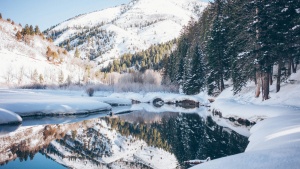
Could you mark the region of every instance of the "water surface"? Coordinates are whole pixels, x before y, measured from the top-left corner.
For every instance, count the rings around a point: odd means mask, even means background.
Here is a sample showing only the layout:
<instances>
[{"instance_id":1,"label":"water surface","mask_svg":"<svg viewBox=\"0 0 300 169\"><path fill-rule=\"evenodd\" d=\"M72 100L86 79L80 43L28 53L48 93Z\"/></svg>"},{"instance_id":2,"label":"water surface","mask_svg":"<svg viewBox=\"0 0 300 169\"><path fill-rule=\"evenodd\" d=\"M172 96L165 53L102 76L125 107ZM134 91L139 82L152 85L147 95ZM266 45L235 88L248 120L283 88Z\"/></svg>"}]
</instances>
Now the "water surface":
<instances>
[{"instance_id":1,"label":"water surface","mask_svg":"<svg viewBox=\"0 0 300 169\"><path fill-rule=\"evenodd\" d=\"M177 163L177 168L183 168L190 167L184 161L196 159L205 159L209 157L213 159L219 158L243 152L248 144L247 138L229 129L217 125L210 116L206 117L202 115L205 108L196 109L194 113L168 112L150 112L146 110L138 110L111 117L107 113L79 116L47 117L25 118L23 122L22 126L1 126L0 145L0 168L67 168L113 168L120 165L124 168L153 168L154 164L169 158L168 156L175 156ZM151 148L164 152L164 156L158 158L156 154L152 154ZM148 161L142 160L142 154L148 153L149 157ZM117 158L122 153L127 155L125 157ZM130 107L127 106L123 108L126 112ZM122 107L117 107L116 112L122 109ZM141 153L134 153L139 150Z\"/></svg>"}]
</instances>

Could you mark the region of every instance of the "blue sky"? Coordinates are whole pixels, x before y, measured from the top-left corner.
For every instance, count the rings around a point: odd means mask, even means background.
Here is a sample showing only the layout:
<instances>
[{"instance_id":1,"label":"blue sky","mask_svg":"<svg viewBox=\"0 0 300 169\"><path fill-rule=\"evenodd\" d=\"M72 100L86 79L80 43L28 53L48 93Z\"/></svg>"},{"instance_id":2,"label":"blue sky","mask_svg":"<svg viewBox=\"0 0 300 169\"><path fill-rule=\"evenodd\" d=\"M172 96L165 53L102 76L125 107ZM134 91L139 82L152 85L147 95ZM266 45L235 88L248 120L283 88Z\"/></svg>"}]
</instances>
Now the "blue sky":
<instances>
[{"instance_id":1,"label":"blue sky","mask_svg":"<svg viewBox=\"0 0 300 169\"><path fill-rule=\"evenodd\" d=\"M131 0L0 0L0 12L5 19L10 18L16 23L20 23L24 26L25 24L34 25L38 25L42 31L50 27L75 16L81 14L94 11L103 9L125 3L127 3ZM207 1L209 0L202 0Z\"/></svg>"}]
</instances>

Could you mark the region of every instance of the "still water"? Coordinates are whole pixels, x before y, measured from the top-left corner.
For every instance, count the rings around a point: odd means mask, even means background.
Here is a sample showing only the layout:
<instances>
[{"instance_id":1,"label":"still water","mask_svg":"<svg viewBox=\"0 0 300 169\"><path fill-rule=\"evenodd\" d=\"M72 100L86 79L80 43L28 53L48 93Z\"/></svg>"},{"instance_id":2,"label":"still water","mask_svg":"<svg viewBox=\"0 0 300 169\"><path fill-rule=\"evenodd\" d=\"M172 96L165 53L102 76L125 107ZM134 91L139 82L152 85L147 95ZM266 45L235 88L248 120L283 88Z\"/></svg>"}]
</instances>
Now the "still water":
<instances>
[{"instance_id":1,"label":"still water","mask_svg":"<svg viewBox=\"0 0 300 169\"><path fill-rule=\"evenodd\" d=\"M50 117L28 118L24 119L22 126L0 126L0 168L14 169L27 168L123 168L186 168L191 167L183 161L198 159L205 159L208 157L214 159L243 152L248 144L247 138L229 129L217 125L210 116L204 117L199 111L204 111L204 107L192 113L168 112L155 113L144 110L135 111L125 114L116 115L111 117L105 113L86 116Z\"/></svg>"}]
</instances>

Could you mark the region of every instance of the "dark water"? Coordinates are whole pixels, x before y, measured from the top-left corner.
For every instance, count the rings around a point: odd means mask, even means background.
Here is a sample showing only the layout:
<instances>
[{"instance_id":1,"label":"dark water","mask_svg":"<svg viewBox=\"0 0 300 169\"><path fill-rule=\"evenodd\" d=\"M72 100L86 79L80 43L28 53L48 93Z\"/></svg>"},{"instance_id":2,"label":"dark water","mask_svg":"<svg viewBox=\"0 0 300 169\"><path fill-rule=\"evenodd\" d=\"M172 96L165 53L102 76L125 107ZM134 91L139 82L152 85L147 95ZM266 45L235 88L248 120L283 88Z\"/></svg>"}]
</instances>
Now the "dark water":
<instances>
[{"instance_id":1,"label":"dark water","mask_svg":"<svg viewBox=\"0 0 300 169\"><path fill-rule=\"evenodd\" d=\"M113 156L116 152L111 149L112 140L107 135L102 133L99 128L108 125L119 134L125 138L130 135L134 137L133 144L135 140L143 140L150 146L160 148L175 155L176 158L179 163L177 168L187 168L183 161L198 159L205 159L208 157L214 159L243 152L248 144L247 138L238 134L230 129L219 126L209 117L202 117L197 113L179 113L173 112L155 113L143 111L135 111L129 114L123 114L116 117L110 117L105 114L86 116L78 118L74 117L59 119L43 118L39 119L33 118L24 120L24 124L28 127L8 126L7 132L3 132L0 136L0 168L18 169L23 168L71 168L75 167L82 168L113 168L114 164L126 168L152 168L140 162L132 160L131 161L120 159L105 165L100 158ZM15 134L9 134L13 129ZM1 126L3 131L5 131L5 127ZM29 127L33 125L39 126Z\"/></svg>"}]
</instances>

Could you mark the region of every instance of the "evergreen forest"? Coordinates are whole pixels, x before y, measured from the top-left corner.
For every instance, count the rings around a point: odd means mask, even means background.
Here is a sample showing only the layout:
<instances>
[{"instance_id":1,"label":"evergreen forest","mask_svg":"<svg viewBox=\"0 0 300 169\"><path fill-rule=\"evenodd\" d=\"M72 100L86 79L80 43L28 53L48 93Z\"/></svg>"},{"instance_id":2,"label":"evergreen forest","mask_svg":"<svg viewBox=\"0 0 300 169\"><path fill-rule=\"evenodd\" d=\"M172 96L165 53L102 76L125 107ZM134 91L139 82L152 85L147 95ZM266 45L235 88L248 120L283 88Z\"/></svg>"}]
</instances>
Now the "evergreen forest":
<instances>
[{"instance_id":1,"label":"evergreen forest","mask_svg":"<svg viewBox=\"0 0 300 169\"><path fill-rule=\"evenodd\" d=\"M276 0L214 0L204 11L198 21L191 21L182 31L175 50L167 58L164 65L164 76L172 83L181 86L183 92L187 94L196 94L205 90L211 95L216 95L223 91L226 86L226 82L232 82L234 94L238 93L250 80L255 82L256 86L256 97L262 96L263 101L269 99L269 87L273 83L273 79L276 80L276 91L279 92L280 88L280 83L297 70L297 65L299 64L300 42L300 2L297 0L290 0L286 1Z\"/></svg>"}]
</instances>

